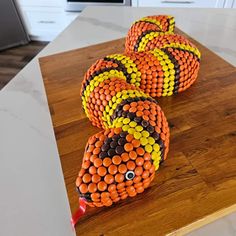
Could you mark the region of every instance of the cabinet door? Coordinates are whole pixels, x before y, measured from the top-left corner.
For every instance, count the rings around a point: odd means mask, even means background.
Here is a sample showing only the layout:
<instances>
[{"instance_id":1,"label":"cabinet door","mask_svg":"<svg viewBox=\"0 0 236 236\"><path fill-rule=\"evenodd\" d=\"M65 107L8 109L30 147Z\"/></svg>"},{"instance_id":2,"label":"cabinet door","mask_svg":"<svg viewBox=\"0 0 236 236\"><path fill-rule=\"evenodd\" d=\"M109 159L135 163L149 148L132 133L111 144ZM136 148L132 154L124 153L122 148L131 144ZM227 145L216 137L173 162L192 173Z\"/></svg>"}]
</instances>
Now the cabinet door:
<instances>
[{"instance_id":1,"label":"cabinet door","mask_svg":"<svg viewBox=\"0 0 236 236\"><path fill-rule=\"evenodd\" d=\"M236 0L234 0L233 7L234 8L236 8Z\"/></svg>"},{"instance_id":2,"label":"cabinet door","mask_svg":"<svg viewBox=\"0 0 236 236\"><path fill-rule=\"evenodd\" d=\"M141 7L184 7L193 8L197 7L204 8L208 8L223 7L224 3L224 0L139 0L138 5Z\"/></svg>"},{"instance_id":3,"label":"cabinet door","mask_svg":"<svg viewBox=\"0 0 236 236\"><path fill-rule=\"evenodd\" d=\"M63 3L63 0L16 0L19 5L22 6L29 6L27 7L34 6L39 6L46 7L46 6L53 7L51 6L56 7L63 7L65 0Z\"/></svg>"},{"instance_id":4,"label":"cabinet door","mask_svg":"<svg viewBox=\"0 0 236 236\"><path fill-rule=\"evenodd\" d=\"M233 0L225 0L224 7L225 8L233 8L233 5L235 5L235 1Z\"/></svg>"}]
</instances>

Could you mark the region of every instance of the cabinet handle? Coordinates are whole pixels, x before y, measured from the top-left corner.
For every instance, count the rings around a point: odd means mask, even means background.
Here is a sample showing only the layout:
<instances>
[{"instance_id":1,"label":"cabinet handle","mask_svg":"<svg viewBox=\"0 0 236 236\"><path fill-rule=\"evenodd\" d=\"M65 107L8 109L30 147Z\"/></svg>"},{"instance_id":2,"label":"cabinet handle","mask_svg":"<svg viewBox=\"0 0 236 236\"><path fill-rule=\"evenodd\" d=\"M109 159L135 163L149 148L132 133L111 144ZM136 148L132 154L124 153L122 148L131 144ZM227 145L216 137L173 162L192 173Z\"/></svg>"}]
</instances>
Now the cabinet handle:
<instances>
[{"instance_id":1,"label":"cabinet handle","mask_svg":"<svg viewBox=\"0 0 236 236\"><path fill-rule=\"evenodd\" d=\"M174 1L176 0L162 0L161 3L168 3L183 4L191 4L195 2L190 0L177 1L179 0Z\"/></svg>"},{"instance_id":2,"label":"cabinet handle","mask_svg":"<svg viewBox=\"0 0 236 236\"><path fill-rule=\"evenodd\" d=\"M41 20L42 21L38 21L38 23L47 24L52 24L57 23L55 21L51 21Z\"/></svg>"}]
</instances>

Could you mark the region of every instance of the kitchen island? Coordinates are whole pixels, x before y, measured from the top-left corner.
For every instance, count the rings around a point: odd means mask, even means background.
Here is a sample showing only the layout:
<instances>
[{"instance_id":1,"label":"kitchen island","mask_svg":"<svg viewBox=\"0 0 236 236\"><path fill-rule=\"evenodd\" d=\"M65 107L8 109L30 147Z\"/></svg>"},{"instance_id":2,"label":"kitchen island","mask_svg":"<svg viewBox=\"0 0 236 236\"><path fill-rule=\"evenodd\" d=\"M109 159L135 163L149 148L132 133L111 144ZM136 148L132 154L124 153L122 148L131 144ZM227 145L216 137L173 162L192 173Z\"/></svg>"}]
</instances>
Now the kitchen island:
<instances>
[{"instance_id":1,"label":"kitchen island","mask_svg":"<svg viewBox=\"0 0 236 236\"><path fill-rule=\"evenodd\" d=\"M175 17L177 26L182 30L235 66L236 62L236 46L234 42L236 35L236 11L232 9L181 9L121 8L107 7L96 8L92 7L86 9L71 25L52 42L35 58L0 92L0 112L1 126L0 131L1 149L0 153L1 159L1 193L0 235L75 235L70 223L70 211L61 166L54 135L38 61L38 57L44 56L64 51L83 47L119 38L125 36L131 23L135 20L143 16L155 14L170 14Z\"/></svg>"}]
</instances>

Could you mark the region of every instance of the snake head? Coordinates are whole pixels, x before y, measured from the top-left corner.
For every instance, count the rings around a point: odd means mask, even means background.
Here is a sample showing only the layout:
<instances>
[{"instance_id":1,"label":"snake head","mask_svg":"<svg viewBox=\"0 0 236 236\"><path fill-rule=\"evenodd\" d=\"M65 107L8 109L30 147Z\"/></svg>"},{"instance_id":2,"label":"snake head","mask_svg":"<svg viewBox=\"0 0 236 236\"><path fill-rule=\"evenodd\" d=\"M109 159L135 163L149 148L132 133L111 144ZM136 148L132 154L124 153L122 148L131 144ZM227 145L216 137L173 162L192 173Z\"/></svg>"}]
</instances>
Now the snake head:
<instances>
[{"instance_id":1,"label":"snake head","mask_svg":"<svg viewBox=\"0 0 236 236\"><path fill-rule=\"evenodd\" d=\"M128 197L133 197L142 192L149 186L155 175L155 167L151 158L151 154L145 151L145 150L140 144L139 140L135 139L134 136L125 132L120 128L113 128L102 131L91 137L90 137L86 146L81 169L77 178L76 184L80 197L85 199L88 205L99 207L112 205L113 203Z\"/></svg>"}]
</instances>

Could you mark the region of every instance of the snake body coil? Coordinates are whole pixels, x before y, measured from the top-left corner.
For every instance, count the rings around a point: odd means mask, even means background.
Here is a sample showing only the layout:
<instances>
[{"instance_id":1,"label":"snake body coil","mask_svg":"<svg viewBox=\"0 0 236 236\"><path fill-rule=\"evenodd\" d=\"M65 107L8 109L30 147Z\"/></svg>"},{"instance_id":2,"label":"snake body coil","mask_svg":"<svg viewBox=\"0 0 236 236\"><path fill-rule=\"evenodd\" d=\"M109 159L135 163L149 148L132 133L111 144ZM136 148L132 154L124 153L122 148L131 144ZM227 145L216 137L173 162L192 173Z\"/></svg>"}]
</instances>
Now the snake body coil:
<instances>
[{"instance_id":1,"label":"snake body coil","mask_svg":"<svg viewBox=\"0 0 236 236\"><path fill-rule=\"evenodd\" d=\"M90 137L86 146L82 165L76 183L80 196L86 200L87 204L93 207L109 206L122 199L135 196L149 186L155 175L155 171L159 168L159 164L166 159L169 148L169 127L165 116L155 98L162 96L169 96L184 91L196 80L199 68L200 54L197 48L182 36L174 34L174 18L169 16L149 16L135 22L129 30L125 45L125 53L111 55L99 60L88 69L82 84L81 94L84 111L94 125L104 130Z\"/></svg>"}]
</instances>

